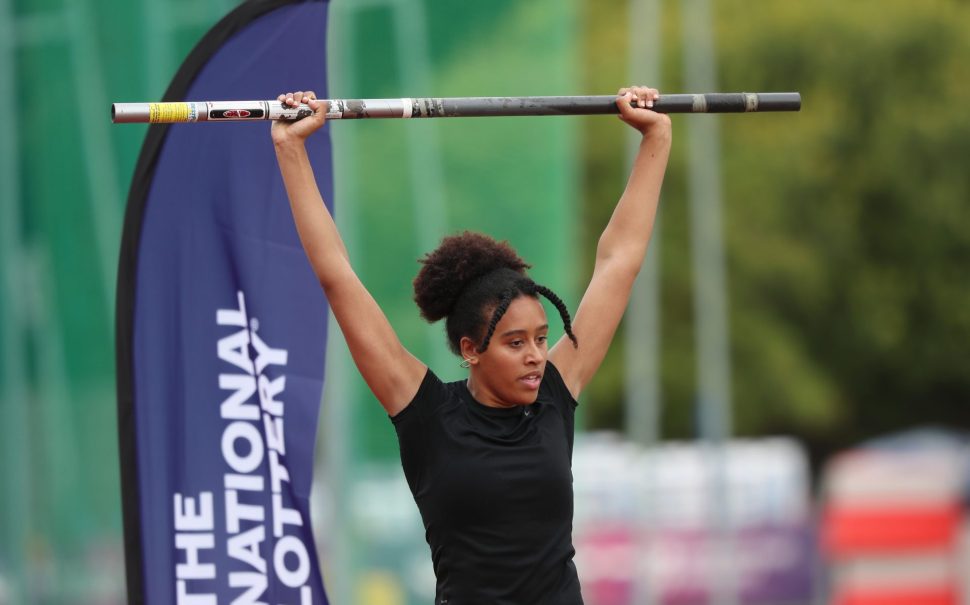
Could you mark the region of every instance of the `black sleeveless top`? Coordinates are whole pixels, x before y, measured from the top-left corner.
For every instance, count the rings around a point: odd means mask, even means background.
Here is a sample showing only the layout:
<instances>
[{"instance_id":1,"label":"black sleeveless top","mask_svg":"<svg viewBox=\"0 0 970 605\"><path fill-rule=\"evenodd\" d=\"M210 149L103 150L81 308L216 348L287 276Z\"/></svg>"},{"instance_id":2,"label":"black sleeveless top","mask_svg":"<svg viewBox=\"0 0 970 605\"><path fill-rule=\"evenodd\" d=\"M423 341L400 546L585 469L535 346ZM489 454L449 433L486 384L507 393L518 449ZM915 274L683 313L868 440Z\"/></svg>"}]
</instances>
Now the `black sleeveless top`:
<instances>
[{"instance_id":1,"label":"black sleeveless top","mask_svg":"<svg viewBox=\"0 0 970 605\"><path fill-rule=\"evenodd\" d=\"M573 558L572 532L573 502L571 462L573 443L575 403L556 368L548 362L535 404L506 408L490 408L473 400L464 380L445 384L429 369L413 401L392 419L397 433L405 475L423 520L437 580L435 605L582 605L582 597Z\"/></svg>"}]
</instances>

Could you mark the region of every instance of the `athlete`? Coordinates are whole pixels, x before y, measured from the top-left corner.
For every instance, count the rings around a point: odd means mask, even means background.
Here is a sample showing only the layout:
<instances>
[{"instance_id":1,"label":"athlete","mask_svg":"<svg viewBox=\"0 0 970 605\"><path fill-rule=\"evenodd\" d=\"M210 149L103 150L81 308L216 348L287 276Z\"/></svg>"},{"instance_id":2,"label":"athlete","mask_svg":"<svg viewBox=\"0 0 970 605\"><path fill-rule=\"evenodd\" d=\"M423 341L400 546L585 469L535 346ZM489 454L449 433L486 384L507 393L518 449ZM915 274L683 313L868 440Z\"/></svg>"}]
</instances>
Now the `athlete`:
<instances>
[{"instance_id":1,"label":"athlete","mask_svg":"<svg viewBox=\"0 0 970 605\"><path fill-rule=\"evenodd\" d=\"M526 262L507 244L478 233L466 232L444 238L440 246L426 255L414 283L414 297L425 320L445 320L448 345L468 370L468 379L446 384L404 347L386 317L353 270L344 244L318 190L304 142L325 124L325 107L311 91L281 94L278 100L291 107L305 102L315 113L299 122L273 122L272 139L301 242L343 334L358 370L393 422L399 441L403 469L424 523L437 579L435 605L579 605L582 601L572 542L573 497L571 469L575 407L579 396L601 364L623 314L650 240L672 138L670 118L651 109L660 95L656 89L638 86L620 89L616 99L620 118L642 135L629 180L598 243L592 277L572 320L565 304L552 291L528 278ZM539 295L551 301L559 313L566 334L550 348L547 341L549 326Z\"/></svg>"}]
</instances>

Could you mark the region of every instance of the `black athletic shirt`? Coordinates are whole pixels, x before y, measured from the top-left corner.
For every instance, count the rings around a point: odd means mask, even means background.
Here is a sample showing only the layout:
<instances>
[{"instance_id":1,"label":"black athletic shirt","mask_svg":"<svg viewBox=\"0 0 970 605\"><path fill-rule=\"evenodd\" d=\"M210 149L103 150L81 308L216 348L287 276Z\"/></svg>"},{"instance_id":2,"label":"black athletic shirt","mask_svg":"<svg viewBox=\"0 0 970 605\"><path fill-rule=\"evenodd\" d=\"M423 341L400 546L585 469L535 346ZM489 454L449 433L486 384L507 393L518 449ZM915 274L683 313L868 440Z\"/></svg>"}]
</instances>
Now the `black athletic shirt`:
<instances>
[{"instance_id":1,"label":"black athletic shirt","mask_svg":"<svg viewBox=\"0 0 970 605\"><path fill-rule=\"evenodd\" d=\"M464 380L445 384L429 369L412 403L392 419L398 436L404 472L422 517L437 580L435 605L582 605L572 543L573 497L571 464L575 403L556 368L547 362L536 403L512 408L490 408L473 400Z\"/></svg>"}]
</instances>

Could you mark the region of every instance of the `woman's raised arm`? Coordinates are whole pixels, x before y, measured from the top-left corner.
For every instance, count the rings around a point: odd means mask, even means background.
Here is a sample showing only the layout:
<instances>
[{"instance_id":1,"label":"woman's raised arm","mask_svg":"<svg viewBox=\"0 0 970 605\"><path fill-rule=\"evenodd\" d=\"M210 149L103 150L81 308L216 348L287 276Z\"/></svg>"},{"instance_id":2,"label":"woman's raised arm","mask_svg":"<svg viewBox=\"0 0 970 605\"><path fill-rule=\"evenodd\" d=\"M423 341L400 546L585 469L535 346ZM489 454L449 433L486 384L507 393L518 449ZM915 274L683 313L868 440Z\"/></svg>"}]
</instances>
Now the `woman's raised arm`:
<instances>
[{"instance_id":1,"label":"woman's raised arm","mask_svg":"<svg viewBox=\"0 0 970 605\"><path fill-rule=\"evenodd\" d=\"M391 416L397 415L413 398L428 368L403 346L384 314L351 267L348 254L334 222L323 201L305 147L305 139L324 125L325 117L323 105L312 92L296 92L278 96L280 101L293 106L305 101L315 113L311 117L292 123L276 120L272 127L272 137L279 165L300 239L312 267L323 288L334 315L342 331L356 365L372 392Z\"/></svg>"},{"instance_id":2,"label":"woman's raised arm","mask_svg":"<svg viewBox=\"0 0 970 605\"><path fill-rule=\"evenodd\" d=\"M620 89L617 99L621 119L642 133L642 140L626 187L607 226L599 238L593 275L576 313L572 328L579 344L577 348L564 337L550 351L549 358L558 368L573 396L577 398L601 364L628 303L633 284L642 264L650 239L671 145L671 124L669 116L652 111L653 102L661 95L653 88L633 87Z\"/></svg>"}]
</instances>

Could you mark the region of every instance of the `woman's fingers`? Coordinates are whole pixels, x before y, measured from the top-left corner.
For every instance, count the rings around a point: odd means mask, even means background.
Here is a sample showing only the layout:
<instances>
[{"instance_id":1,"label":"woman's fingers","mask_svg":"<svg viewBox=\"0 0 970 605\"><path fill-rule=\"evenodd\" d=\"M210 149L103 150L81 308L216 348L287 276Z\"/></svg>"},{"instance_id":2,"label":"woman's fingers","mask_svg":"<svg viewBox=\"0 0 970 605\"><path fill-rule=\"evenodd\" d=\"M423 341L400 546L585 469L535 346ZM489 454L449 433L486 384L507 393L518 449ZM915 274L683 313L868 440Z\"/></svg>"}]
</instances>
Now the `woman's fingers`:
<instances>
[{"instance_id":1,"label":"woman's fingers","mask_svg":"<svg viewBox=\"0 0 970 605\"><path fill-rule=\"evenodd\" d=\"M639 108L652 108L656 100L659 99L659 91L654 88L643 86L633 86L621 88L618 93L618 97L628 101L631 104Z\"/></svg>"},{"instance_id":2,"label":"woman's fingers","mask_svg":"<svg viewBox=\"0 0 970 605\"><path fill-rule=\"evenodd\" d=\"M296 106L302 103L309 104L310 101L316 99L316 94L312 91L299 91L295 92L291 92L280 94L277 99L282 103L288 106Z\"/></svg>"},{"instance_id":3,"label":"woman's fingers","mask_svg":"<svg viewBox=\"0 0 970 605\"><path fill-rule=\"evenodd\" d=\"M304 101L311 109L315 110L319 107L319 102L314 91L307 91L304 95Z\"/></svg>"},{"instance_id":4,"label":"woman's fingers","mask_svg":"<svg viewBox=\"0 0 970 605\"><path fill-rule=\"evenodd\" d=\"M620 119L644 134L656 125L669 122L669 116L653 111L656 102L660 97L659 91L655 88L644 86L630 86L619 89L617 100Z\"/></svg>"},{"instance_id":5,"label":"woman's fingers","mask_svg":"<svg viewBox=\"0 0 970 605\"><path fill-rule=\"evenodd\" d=\"M320 102L316 97L315 91L298 91L296 92L289 92L278 95L277 100L287 107L295 107L303 103L309 106L315 113L321 106Z\"/></svg>"},{"instance_id":6,"label":"woman's fingers","mask_svg":"<svg viewBox=\"0 0 970 605\"><path fill-rule=\"evenodd\" d=\"M324 125L326 118L326 112L325 105L318 99L313 91L282 92L277 98L284 108L295 108L303 104L311 109L313 113L307 117L296 121L282 120L274 121L271 129L274 141L278 143L290 140L303 140Z\"/></svg>"}]
</instances>

